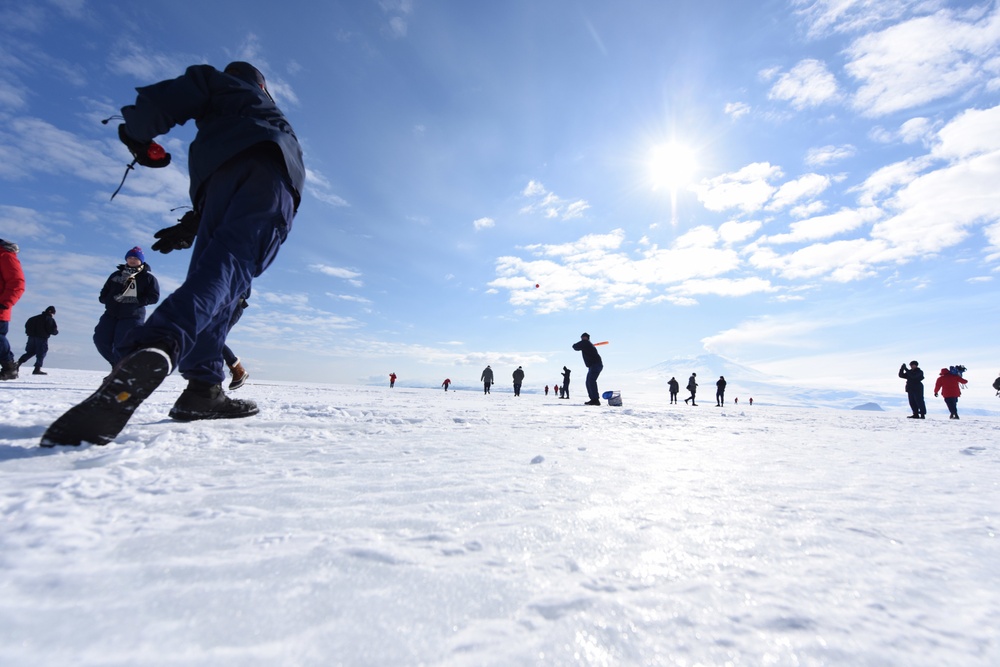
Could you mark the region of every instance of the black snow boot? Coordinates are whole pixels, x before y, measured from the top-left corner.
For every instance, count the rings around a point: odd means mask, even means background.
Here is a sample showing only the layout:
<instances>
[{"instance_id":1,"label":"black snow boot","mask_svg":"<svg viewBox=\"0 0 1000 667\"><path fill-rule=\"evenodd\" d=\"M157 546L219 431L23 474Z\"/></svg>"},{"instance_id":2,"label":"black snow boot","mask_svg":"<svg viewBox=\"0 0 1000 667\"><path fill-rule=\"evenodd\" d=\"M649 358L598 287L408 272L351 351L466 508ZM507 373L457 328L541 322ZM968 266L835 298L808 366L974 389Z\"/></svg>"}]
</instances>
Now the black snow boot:
<instances>
[{"instance_id":1,"label":"black snow boot","mask_svg":"<svg viewBox=\"0 0 1000 667\"><path fill-rule=\"evenodd\" d=\"M18 378L19 364L12 360L2 362L0 372L0 380L13 380Z\"/></svg>"},{"instance_id":2,"label":"black snow boot","mask_svg":"<svg viewBox=\"0 0 1000 667\"><path fill-rule=\"evenodd\" d=\"M213 419L228 419L248 417L258 414L259 410L254 401L234 399L230 398L224 393L220 384L210 384L206 382L195 380L189 380L188 386L177 400L169 413L170 418L180 421L189 421Z\"/></svg>"},{"instance_id":3,"label":"black snow boot","mask_svg":"<svg viewBox=\"0 0 1000 667\"><path fill-rule=\"evenodd\" d=\"M172 362L168 353L158 348L151 347L138 350L121 359L96 392L61 416L47 429L40 442L42 447L52 447L58 445L78 446L85 442L104 445L115 439L125 426L133 413L172 371Z\"/></svg>"}]
</instances>

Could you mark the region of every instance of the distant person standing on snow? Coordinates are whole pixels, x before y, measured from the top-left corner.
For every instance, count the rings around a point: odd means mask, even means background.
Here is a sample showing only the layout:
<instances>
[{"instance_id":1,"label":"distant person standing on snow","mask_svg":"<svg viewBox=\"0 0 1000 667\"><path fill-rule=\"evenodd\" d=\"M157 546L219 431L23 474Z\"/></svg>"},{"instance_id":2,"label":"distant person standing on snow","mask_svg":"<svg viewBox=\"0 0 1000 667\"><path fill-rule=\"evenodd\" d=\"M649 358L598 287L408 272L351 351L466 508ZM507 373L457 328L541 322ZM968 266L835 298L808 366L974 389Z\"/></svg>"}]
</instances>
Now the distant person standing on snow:
<instances>
[{"instance_id":1,"label":"distant person standing on snow","mask_svg":"<svg viewBox=\"0 0 1000 667\"><path fill-rule=\"evenodd\" d=\"M696 373L692 373L690 377L686 389L691 393L690 397L686 398L685 401L686 405L690 401L692 405L696 405L695 400L696 392L698 384L696 380Z\"/></svg>"},{"instance_id":2,"label":"distant person standing on snow","mask_svg":"<svg viewBox=\"0 0 1000 667\"><path fill-rule=\"evenodd\" d=\"M524 377L524 372L520 365L512 374L513 381L514 395L519 396Z\"/></svg>"},{"instance_id":3,"label":"distant person standing on snow","mask_svg":"<svg viewBox=\"0 0 1000 667\"><path fill-rule=\"evenodd\" d=\"M905 363L901 365L898 375L901 378L906 380L905 388L912 414L909 418L914 419L925 419L926 407L924 397L924 385L923 387L924 374L917 361L911 361L908 369Z\"/></svg>"},{"instance_id":4,"label":"distant person standing on snow","mask_svg":"<svg viewBox=\"0 0 1000 667\"><path fill-rule=\"evenodd\" d=\"M549 393L549 386L547 385L545 385L544 392L545 392L545 396L547 397Z\"/></svg>"},{"instance_id":5,"label":"distant person standing on snow","mask_svg":"<svg viewBox=\"0 0 1000 667\"><path fill-rule=\"evenodd\" d=\"M560 398L566 399L570 399L569 392L570 382L570 378L571 370L564 366L562 375L563 383L560 389Z\"/></svg>"},{"instance_id":6,"label":"distant person standing on snow","mask_svg":"<svg viewBox=\"0 0 1000 667\"><path fill-rule=\"evenodd\" d=\"M491 386L494 382L494 376L491 368L488 364L481 376L481 380L484 384L484 394L489 394Z\"/></svg>"},{"instance_id":7,"label":"distant person standing on snow","mask_svg":"<svg viewBox=\"0 0 1000 667\"><path fill-rule=\"evenodd\" d=\"M597 383L598 378L603 369L603 361L595 346L590 341L590 337L588 333L583 333L579 342L572 345L573 349L582 353L583 360L588 370L588 372L585 384L590 400L584 404L586 405L600 406L600 396Z\"/></svg>"},{"instance_id":8,"label":"distant person standing on snow","mask_svg":"<svg viewBox=\"0 0 1000 667\"><path fill-rule=\"evenodd\" d=\"M48 350L48 340L50 336L58 335L58 328L54 316L56 310L54 306L49 306L41 314L33 316L25 322L25 331L28 338L25 352L17 361L18 368L29 359L35 356L34 375L47 375L41 369Z\"/></svg>"},{"instance_id":9,"label":"distant person standing on snow","mask_svg":"<svg viewBox=\"0 0 1000 667\"><path fill-rule=\"evenodd\" d=\"M716 395L717 401L717 407L722 407L724 403L724 396L725 390L727 383L724 376L720 376L720 379L716 382L717 387L717 391Z\"/></svg>"},{"instance_id":10,"label":"distant person standing on snow","mask_svg":"<svg viewBox=\"0 0 1000 667\"><path fill-rule=\"evenodd\" d=\"M947 368L942 368L935 384L934 395L936 398L940 392L948 408L950 413L949 419L960 419L957 410L957 403L958 399L961 395L961 386L968 383L961 376L954 374Z\"/></svg>"},{"instance_id":11,"label":"distant person standing on snow","mask_svg":"<svg viewBox=\"0 0 1000 667\"><path fill-rule=\"evenodd\" d=\"M445 392L447 392L450 384L451 384L451 380L447 378L446 379L442 384L443 387Z\"/></svg>"},{"instance_id":12,"label":"distant person standing on snow","mask_svg":"<svg viewBox=\"0 0 1000 667\"><path fill-rule=\"evenodd\" d=\"M673 375L668 383L670 398L670 404L676 404L678 396L679 390L679 383Z\"/></svg>"},{"instance_id":13,"label":"distant person standing on snow","mask_svg":"<svg viewBox=\"0 0 1000 667\"><path fill-rule=\"evenodd\" d=\"M393 372L394 373L390 373L389 377L390 381L390 388L394 388L394 385L397 377L395 373Z\"/></svg>"}]
</instances>

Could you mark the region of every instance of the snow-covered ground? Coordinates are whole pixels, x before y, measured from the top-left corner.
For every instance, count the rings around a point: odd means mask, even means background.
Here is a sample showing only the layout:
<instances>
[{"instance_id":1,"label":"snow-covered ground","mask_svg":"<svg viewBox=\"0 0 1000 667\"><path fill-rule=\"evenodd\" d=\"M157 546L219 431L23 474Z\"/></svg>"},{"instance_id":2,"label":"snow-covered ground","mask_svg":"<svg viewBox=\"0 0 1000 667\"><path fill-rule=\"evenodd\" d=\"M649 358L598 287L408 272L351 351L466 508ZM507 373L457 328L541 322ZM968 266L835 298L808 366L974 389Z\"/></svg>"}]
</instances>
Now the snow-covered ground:
<instances>
[{"instance_id":1,"label":"snow-covered ground","mask_svg":"<svg viewBox=\"0 0 1000 667\"><path fill-rule=\"evenodd\" d=\"M36 443L50 420L95 389L100 373L51 369L48 377L30 376L0 386L0 666L548 665L1000 665L1000 418L970 415L952 422L937 399L927 421L907 420L905 411L873 412L757 405L716 408L707 395L697 408L668 405L664 396L623 394L623 407L585 407L581 385L571 402L539 396L332 385L250 384L236 395L257 399L263 412L249 420L178 424L165 417L183 382L172 376L137 413L117 441L105 447L39 449Z\"/></svg>"}]
</instances>

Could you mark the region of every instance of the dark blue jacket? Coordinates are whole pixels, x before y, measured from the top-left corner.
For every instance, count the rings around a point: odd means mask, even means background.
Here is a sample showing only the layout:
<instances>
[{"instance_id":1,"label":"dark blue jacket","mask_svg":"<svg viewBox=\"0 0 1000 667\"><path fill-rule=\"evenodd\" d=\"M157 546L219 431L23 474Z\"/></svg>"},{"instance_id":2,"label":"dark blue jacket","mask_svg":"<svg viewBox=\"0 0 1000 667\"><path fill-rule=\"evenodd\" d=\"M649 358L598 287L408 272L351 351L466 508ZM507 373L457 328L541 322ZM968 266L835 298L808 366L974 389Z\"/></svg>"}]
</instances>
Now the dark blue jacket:
<instances>
[{"instance_id":1,"label":"dark blue jacket","mask_svg":"<svg viewBox=\"0 0 1000 667\"><path fill-rule=\"evenodd\" d=\"M215 171L234 156L255 145L269 142L278 148L294 192L297 209L304 186L305 174L301 148L292 128L274 102L259 87L206 65L190 66L181 77L138 88L137 104L122 108L127 134L138 141L146 142L191 119L196 121L198 132L189 149L190 197L197 209L202 186Z\"/></svg>"},{"instance_id":2,"label":"dark blue jacket","mask_svg":"<svg viewBox=\"0 0 1000 667\"><path fill-rule=\"evenodd\" d=\"M106 308L105 314L116 319L138 319L144 321L146 316L145 306L158 303L160 295L158 281L150 272L148 264L142 264L142 271L135 275L136 291L135 297L124 297L128 278L127 265L123 264L118 266L118 270L110 275L100 293L99 300Z\"/></svg>"}]
</instances>

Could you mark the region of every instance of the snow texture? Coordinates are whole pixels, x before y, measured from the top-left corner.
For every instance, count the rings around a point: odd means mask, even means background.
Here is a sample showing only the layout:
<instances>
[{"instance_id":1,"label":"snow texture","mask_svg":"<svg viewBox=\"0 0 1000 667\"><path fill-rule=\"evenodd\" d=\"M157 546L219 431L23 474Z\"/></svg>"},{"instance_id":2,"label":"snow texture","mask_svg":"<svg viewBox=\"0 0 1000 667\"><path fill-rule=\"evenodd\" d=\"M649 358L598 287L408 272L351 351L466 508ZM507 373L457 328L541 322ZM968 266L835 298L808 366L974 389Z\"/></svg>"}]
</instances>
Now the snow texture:
<instances>
[{"instance_id":1,"label":"snow texture","mask_svg":"<svg viewBox=\"0 0 1000 667\"><path fill-rule=\"evenodd\" d=\"M1000 417L948 418L942 402L930 399L928 420L906 420L907 411L879 412L764 406L669 406L665 395L623 393L624 407L592 407L544 396L325 385L249 384L237 395L258 400L262 413L252 419L179 424L165 417L183 382L172 376L137 412L118 440L104 447L41 449L36 444L49 422L97 387L99 372L53 370L0 385L0 665L18 666L535 665L1000 665L1000 546L997 535L1000 500Z\"/></svg>"}]
</instances>

